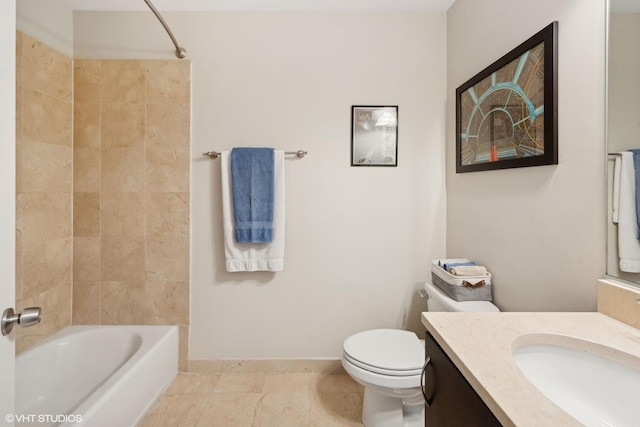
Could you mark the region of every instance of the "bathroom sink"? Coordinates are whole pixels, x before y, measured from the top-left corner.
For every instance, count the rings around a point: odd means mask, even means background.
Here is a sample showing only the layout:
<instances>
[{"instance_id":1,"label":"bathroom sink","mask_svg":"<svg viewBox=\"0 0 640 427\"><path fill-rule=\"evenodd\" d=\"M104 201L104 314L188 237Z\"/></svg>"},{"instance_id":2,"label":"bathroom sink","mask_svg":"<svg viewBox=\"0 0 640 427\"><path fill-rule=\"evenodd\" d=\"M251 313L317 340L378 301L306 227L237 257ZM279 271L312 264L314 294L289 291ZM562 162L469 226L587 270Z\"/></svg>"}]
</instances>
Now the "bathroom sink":
<instances>
[{"instance_id":1,"label":"bathroom sink","mask_svg":"<svg viewBox=\"0 0 640 427\"><path fill-rule=\"evenodd\" d=\"M516 364L530 382L549 399L585 426L612 426L619 427L640 425L640 407L638 399L640 395L640 359L615 349L579 339L548 334L546 338L540 334L533 339L526 339L514 342L513 355Z\"/></svg>"}]
</instances>

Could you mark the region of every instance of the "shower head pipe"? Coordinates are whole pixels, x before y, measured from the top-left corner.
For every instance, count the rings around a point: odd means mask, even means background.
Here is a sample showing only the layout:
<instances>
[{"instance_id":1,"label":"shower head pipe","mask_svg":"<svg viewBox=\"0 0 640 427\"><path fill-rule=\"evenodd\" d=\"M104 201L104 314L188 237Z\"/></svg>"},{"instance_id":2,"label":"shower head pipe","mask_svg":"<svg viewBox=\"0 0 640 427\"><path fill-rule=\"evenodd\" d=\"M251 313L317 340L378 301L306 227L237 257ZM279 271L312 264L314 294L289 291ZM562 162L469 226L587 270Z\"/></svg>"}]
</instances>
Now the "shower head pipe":
<instances>
[{"instance_id":1,"label":"shower head pipe","mask_svg":"<svg viewBox=\"0 0 640 427\"><path fill-rule=\"evenodd\" d=\"M151 2L150 0L144 0L144 1L160 22L171 39L175 47L175 54L177 58L181 59L185 58L187 53L186 49L180 46L177 41L171 30L163 18L158 11Z\"/></svg>"}]
</instances>

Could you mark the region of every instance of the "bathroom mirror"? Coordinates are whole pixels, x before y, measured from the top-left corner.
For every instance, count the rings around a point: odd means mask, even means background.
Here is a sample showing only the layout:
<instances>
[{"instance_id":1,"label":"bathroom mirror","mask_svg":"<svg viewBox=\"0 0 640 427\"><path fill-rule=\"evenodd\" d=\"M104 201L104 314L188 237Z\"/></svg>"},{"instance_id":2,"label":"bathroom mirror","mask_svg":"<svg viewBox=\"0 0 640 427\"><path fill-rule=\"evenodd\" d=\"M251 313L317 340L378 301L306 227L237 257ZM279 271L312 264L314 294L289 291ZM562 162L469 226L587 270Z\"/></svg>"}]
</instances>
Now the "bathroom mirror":
<instances>
[{"instance_id":1,"label":"bathroom mirror","mask_svg":"<svg viewBox=\"0 0 640 427\"><path fill-rule=\"evenodd\" d=\"M607 168L608 172L607 193L608 206L607 225L607 275L628 281L640 286L640 272L621 270L640 270L640 269L626 266L621 269L621 248L623 252L623 258L628 258L636 252L632 246L625 245L625 238L619 239L619 233L627 228L623 225L621 228L618 218L621 213L619 201L621 195L619 186L614 190L614 177L615 164L620 162L621 157L618 153L635 148L640 149L640 51L637 47L640 43L640 0L609 0L607 47ZM623 246L619 247L621 241Z\"/></svg>"}]
</instances>

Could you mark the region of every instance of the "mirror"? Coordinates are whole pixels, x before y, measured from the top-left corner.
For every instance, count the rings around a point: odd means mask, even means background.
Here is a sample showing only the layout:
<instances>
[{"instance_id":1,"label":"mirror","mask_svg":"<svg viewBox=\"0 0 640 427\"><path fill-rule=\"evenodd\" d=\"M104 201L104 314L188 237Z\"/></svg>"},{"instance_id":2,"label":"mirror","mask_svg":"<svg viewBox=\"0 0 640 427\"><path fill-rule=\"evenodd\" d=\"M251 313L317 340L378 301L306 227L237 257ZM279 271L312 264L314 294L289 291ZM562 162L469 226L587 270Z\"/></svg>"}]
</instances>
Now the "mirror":
<instances>
[{"instance_id":1,"label":"mirror","mask_svg":"<svg viewBox=\"0 0 640 427\"><path fill-rule=\"evenodd\" d=\"M638 47L640 43L640 0L609 0L609 8L607 44L607 164L608 176L607 191L608 195L607 248L607 275L628 281L640 286L640 244L633 232L628 226L629 221L624 213L629 205L635 206L636 198L623 200L620 204L621 199L634 191L625 192L625 183L621 189L620 184L626 180L613 170L619 171L622 157L619 153L632 149L640 149L640 51Z\"/></svg>"}]
</instances>

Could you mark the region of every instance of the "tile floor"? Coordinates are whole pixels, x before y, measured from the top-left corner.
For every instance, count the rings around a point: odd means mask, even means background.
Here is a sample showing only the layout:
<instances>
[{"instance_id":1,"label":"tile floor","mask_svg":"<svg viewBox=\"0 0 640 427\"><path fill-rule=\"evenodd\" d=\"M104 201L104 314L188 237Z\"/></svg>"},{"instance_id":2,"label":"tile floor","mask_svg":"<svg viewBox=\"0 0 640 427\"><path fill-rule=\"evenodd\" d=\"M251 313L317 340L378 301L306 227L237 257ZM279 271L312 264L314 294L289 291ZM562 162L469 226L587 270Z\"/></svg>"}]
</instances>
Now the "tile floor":
<instances>
[{"instance_id":1,"label":"tile floor","mask_svg":"<svg viewBox=\"0 0 640 427\"><path fill-rule=\"evenodd\" d=\"M306 373L180 373L151 409L139 427L200 427L211 426L232 427L236 426L295 427L362 426L361 417L363 389L346 374Z\"/></svg>"}]
</instances>

